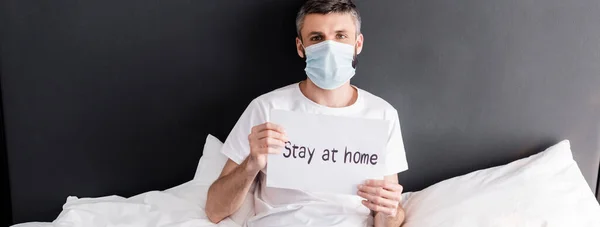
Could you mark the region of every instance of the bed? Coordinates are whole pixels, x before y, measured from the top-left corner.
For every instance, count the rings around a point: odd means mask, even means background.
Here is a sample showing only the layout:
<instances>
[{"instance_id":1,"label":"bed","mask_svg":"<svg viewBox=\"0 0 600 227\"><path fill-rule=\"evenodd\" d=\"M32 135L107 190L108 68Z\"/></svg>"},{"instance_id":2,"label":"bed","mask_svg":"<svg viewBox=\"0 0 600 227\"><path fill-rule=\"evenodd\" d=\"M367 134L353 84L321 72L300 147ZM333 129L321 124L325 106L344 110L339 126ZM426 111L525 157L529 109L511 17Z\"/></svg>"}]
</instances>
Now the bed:
<instances>
[{"instance_id":1,"label":"bed","mask_svg":"<svg viewBox=\"0 0 600 227\"><path fill-rule=\"evenodd\" d=\"M0 3L2 28L1 69L2 107L10 192L1 201L10 201L13 223L21 226L70 226L102 214L82 215L84 209L114 212L103 216L118 223L171 222L173 226L212 226L205 219L202 210L206 188L218 168L219 158L214 149L227 135L244 109L254 97L305 78L302 61L293 50L295 12L303 1L241 0L219 1L53 1L10 0ZM399 111L410 170L398 174L404 188L409 225L434 226L441 220L451 220L443 226L514 226L527 221L523 226L594 226L593 212L597 212L600 163L600 48L600 9L597 0L532 2L528 1L432 1L356 0L362 10L365 45L353 84L385 99ZM219 225L236 227L252 210L247 208ZM551 196L571 211L560 212L544 210ZM529 209L534 219L507 212ZM562 184L541 188L552 178L563 179ZM452 188L454 201L443 196L447 188ZM439 217L426 222L422 215ZM268 43L262 29L269 28ZM129 212L131 219L123 218L124 212ZM502 198L505 203L491 203Z\"/></svg>"},{"instance_id":2,"label":"bed","mask_svg":"<svg viewBox=\"0 0 600 227\"><path fill-rule=\"evenodd\" d=\"M523 226L561 226L594 227L600 226L600 206L594 197L572 156L570 141L563 140L539 153L501 166L476 171L440 182L422 190L403 193L403 206L407 212L404 227L426 227L443 226L454 227ZM203 226L243 227L246 220L254 215L253 196L249 193L240 209L234 214L217 224L210 222L204 212L207 191L211 183L216 180L227 159L220 151L223 142L209 134L193 179L183 184L161 191L149 191L127 198L116 195L93 198L80 198L73 196L67 198L62 211L53 222L33 222L17 224L11 227L77 227L129 226L136 227L165 226L174 227Z\"/></svg>"}]
</instances>

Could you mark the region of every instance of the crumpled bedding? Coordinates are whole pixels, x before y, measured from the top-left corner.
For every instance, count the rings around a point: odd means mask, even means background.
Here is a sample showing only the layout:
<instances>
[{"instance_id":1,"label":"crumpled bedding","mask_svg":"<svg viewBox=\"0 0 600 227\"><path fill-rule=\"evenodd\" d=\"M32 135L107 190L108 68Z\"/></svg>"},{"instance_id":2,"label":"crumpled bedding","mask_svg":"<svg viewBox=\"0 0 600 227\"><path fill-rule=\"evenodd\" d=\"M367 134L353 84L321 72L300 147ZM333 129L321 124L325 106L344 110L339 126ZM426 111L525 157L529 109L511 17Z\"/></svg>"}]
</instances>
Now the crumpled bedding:
<instances>
[{"instance_id":1,"label":"crumpled bedding","mask_svg":"<svg viewBox=\"0 0 600 227\"><path fill-rule=\"evenodd\" d=\"M252 196L248 196L242 208L233 215L216 224L210 223L204 211L206 200L206 196L209 186L191 181L164 191L150 191L128 198L114 195L94 198L79 198L72 196L67 198L62 211L54 221L48 223L44 222L32 222L17 224L12 227L126 227L214 227L241 227L247 218L253 215Z\"/></svg>"}]
</instances>

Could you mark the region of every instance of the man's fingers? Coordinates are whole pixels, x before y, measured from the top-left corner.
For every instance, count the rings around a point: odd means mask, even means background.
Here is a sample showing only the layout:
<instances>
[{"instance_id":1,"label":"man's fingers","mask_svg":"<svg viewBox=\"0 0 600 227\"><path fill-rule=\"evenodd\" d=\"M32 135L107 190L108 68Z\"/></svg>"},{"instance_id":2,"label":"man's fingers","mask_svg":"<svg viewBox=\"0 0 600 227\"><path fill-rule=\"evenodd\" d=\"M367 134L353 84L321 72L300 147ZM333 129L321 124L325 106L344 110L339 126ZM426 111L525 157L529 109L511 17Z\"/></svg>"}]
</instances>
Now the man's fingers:
<instances>
[{"instance_id":1,"label":"man's fingers","mask_svg":"<svg viewBox=\"0 0 600 227\"><path fill-rule=\"evenodd\" d=\"M251 129L252 134L253 133L257 133L260 132L264 130L273 130L283 134L285 134L285 133L282 127L276 124L270 123L271 122L266 122L266 123L255 126Z\"/></svg>"},{"instance_id":2,"label":"man's fingers","mask_svg":"<svg viewBox=\"0 0 600 227\"><path fill-rule=\"evenodd\" d=\"M393 208L395 209L398 207L399 203L400 202L396 201L377 196L367 193L364 192L359 190L358 195L367 200L377 205L382 206L389 208Z\"/></svg>"},{"instance_id":3,"label":"man's fingers","mask_svg":"<svg viewBox=\"0 0 600 227\"><path fill-rule=\"evenodd\" d=\"M254 149L260 154L277 154L281 153L281 148L271 147L262 147Z\"/></svg>"},{"instance_id":4,"label":"man's fingers","mask_svg":"<svg viewBox=\"0 0 600 227\"><path fill-rule=\"evenodd\" d=\"M251 140L250 143L251 147L260 148L264 148L271 147L280 148L285 146L285 142L282 141L278 139L276 139L269 137L265 137L265 138L257 140Z\"/></svg>"},{"instance_id":5,"label":"man's fingers","mask_svg":"<svg viewBox=\"0 0 600 227\"><path fill-rule=\"evenodd\" d=\"M368 194L385 198L397 201L401 201L401 194L402 193L398 192L389 191L381 187L374 187L363 185L358 186L359 192L363 192Z\"/></svg>"},{"instance_id":6,"label":"man's fingers","mask_svg":"<svg viewBox=\"0 0 600 227\"><path fill-rule=\"evenodd\" d=\"M254 145L253 143L253 148L257 151L262 154L266 154L270 153L273 154L277 154L281 152L282 147L285 147L285 143L284 142L280 140L268 137L257 141Z\"/></svg>"},{"instance_id":7,"label":"man's fingers","mask_svg":"<svg viewBox=\"0 0 600 227\"><path fill-rule=\"evenodd\" d=\"M277 154L281 153L281 148L277 148L269 147L268 149L267 147L267 152L270 154Z\"/></svg>"},{"instance_id":8,"label":"man's fingers","mask_svg":"<svg viewBox=\"0 0 600 227\"><path fill-rule=\"evenodd\" d=\"M363 199L362 204L371 210L375 211L376 212L380 212L392 217L395 217L397 210L398 209L380 206L365 200L364 201Z\"/></svg>"},{"instance_id":9,"label":"man's fingers","mask_svg":"<svg viewBox=\"0 0 600 227\"><path fill-rule=\"evenodd\" d=\"M278 125L273 123L267 122L266 124L265 122L266 128L266 129L273 130L274 130L283 134L285 134L285 132L283 128L284 127L282 127Z\"/></svg>"},{"instance_id":10,"label":"man's fingers","mask_svg":"<svg viewBox=\"0 0 600 227\"><path fill-rule=\"evenodd\" d=\"M285 146L285 143L282 141L278 139L276 139L269 137L265 137L267 138L260 139L258 143L261 147L273 147L280 148Z\"/></svg>"},{"instance_id":11,"label":"man's fingers","mask_svg":"<svg viewBox=\"0 0 600 227\"><path fill-rule=\"evenodd\" d=\"M365 185L373 187L381 187L386 189L390 191L402 192L403 188L402 186L396 183L391 182L383 180L367 180L365 183Z\"/></svg>"},{"instance_id":12,"label":"man's fingers","mask_svg":"<svg viewBox=\"0 0 600 227\"><path fill-rule=\"evenodd\" d=\"M256 134L256 138L259 139L267 138L268 137L280 140L284 142L287 142L288 140L287 136L284 134L274 130L267 129L259 132Z\"/></svg>"}]
</instances>

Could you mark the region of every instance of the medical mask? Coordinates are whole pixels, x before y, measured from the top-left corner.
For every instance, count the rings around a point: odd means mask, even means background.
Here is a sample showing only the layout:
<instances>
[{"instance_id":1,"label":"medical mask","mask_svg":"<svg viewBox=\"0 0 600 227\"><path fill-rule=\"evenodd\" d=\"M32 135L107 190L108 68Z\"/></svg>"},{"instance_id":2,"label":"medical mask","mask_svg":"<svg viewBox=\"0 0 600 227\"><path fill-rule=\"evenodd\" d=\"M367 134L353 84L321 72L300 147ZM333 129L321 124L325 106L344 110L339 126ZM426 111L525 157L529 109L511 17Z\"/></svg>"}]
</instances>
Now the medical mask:
<instances>
[{"instance_id":1,"label":"medical mask","mask_svg":"<svg viewBox=\"0 0 600 227\"><path fill-rule=\"evenodd\" d=\"M338 88L351 79L355 74L354 59L355 61L355 47L351 45L329 40L327 40L310 46L305 48L306 64L305 71L312 82L322 89L331 90Z\"/></svg>"}]
</instances>

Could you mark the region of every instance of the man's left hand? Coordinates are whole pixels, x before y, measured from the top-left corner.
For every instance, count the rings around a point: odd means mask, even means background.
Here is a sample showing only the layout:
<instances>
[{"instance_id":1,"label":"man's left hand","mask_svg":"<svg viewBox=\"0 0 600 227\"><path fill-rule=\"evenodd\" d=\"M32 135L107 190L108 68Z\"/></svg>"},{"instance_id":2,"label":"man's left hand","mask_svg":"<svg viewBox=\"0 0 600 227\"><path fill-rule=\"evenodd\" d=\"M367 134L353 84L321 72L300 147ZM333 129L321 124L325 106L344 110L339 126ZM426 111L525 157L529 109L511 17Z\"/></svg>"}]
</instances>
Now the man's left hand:
<instances>
[{"instance_id":1,"label":"man's left hand","mask_svg":"<svg viewBox=\"0 0 600 227\"><path fill-rule=\"evenodd\" d=\"M397 216L396 215L401 202L402 196L402 192L403 188L400 184L387 181L383 180L368 180L363 184L358 186L358 195L367 200L362 201L363 205L375 212L379 212L391 217Z\"/></svg>"}]
</instances>

